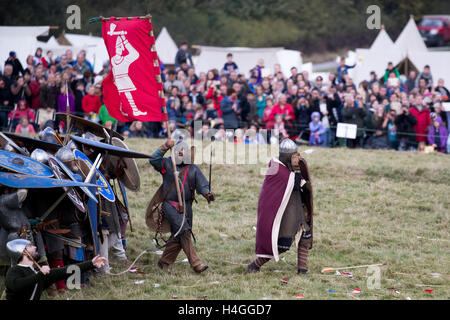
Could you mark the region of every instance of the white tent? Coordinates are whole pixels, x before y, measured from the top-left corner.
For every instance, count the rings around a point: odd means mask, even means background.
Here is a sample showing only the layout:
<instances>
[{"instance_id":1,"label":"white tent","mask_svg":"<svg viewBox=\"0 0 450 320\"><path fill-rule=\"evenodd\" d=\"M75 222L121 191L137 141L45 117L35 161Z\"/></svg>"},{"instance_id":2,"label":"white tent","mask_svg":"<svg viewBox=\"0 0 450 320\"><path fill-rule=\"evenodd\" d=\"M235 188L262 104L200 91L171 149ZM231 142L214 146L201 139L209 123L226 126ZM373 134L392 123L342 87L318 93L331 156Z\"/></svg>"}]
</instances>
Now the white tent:
<instances>
[{"instance_id":1,"label":"white tent","mask_svg":"<svg viewBox=\"0 0 450 320\"><path fill-rule=\"evenodd\" d=\"M427 48L419 32L416 24L412 16L400 34L395 42L395 46L401 51L404 56L409 52L428 52Z\"/></svg>"},{"instance_id":2,"label":"white tent","mask_svg":"<svg viewBox=\"0 0 450 320\"><path fill-rule=\"evenodd\" d=\"M383 27L382 27L380 31L369 49L360 48L356 49L356 56L354 62L356 65L355 69L349 69L349 75L353 78L355 83L358 84L364 80L370 80L370 72L374 71L379 78L383 76L389 62L391 62L395 65L401 61L403 57L402 53L392 40Z\"/></svg>"},{"instance_id":3,"label":"white tent","mask_svg":"<svg viewBox=\"0 0 450 320\"><path fill-rule=\"evenodd\" d=\"M393 41L387 33L384 28L383 26L372 44L370 48L371 51L392 50L393 50L395 45Z\"/></svg>"},{"instance_id":4,"label":"white tent","mask_svg":"<svg viewBox=\"0 0 450 320\"><path fill-rule=\"evenodd\" d=\"M176 43L170 35L166 27L163 28L155 41L155 44L157 51L159 59L165 64L174 64L176 55L178 50Z\"/></svg>"},{"instance_id":5,"label":"white tent","mask_svg":"<svg viewBox=\"0 0 450 320\"><path fill-rule=\"evenodd\" d=\"M433 51L423 52L416 51L407 53L409 59L419 71L423 71L424 65L429 65L433 79L433 85L436 85L439 78L444 79L445 86L448 88L450 85L450 52L440 51Z\"/></svg>"},{"instance_id":6,"label":"white tent","mask_svg":"<svg viewBox=\"0 0 450 320\"><path fill-rule=\"evenodd\" d=\"M17 57L24 67L26 66L26 59L28 55L34 55L39 43L37 39L38 36L48 36L50 27L48 26L0 26L0 64L3 68L4 63L9 56L9 51L16 51Z\"/></svg>"},{"instance_id":7,"label":"white tent","mask_svg":"<svg viewBox=\"0 0 450 320\"><path fill-rule=\"evenodd\" d=\"M86 50L86 59L93 65L95 73L102 70L103 63L109 61L109 57L104 41L102 37L98 37L86 35L65 33L65 37L72 45L73 57L76 61L76 56L79 51L78 49L82 48Z\"/></svg>"},{"instance_id":8,"label":"white tent","mask_svg":"<svg viewBox=\"0 0 450 320\"><path fill-rule=\"evenodd\" d=\"M388 63L391 62L396 65L408 58L420 72L426 64L430 65L433 78L443 78L448 86L450 83L450 52L436 52L428 50L419 32L413 17L411 17L394 44L383 28L380 32L377 37L369 49L356 49L357 60L357 66L353 74L350 74L354 79L357 84L364 80L369 79L371 71L375 71L378 77L383 76Z\"/></svg>"},{"instance_id":9,"label":"white tent","mask_svg":"<svg viewBox=\"0 0 450 320\"><path fill-rule=\"evenodd\" d=\"M282 72L286 75L290 75L290 68L295 66L298 70L302 70L302 60L300 51L290 50L286 50L280 47L272 48L260 48L238 47L223 47L197 46L200 50L200 54L196 59L195 66L197 72L206 72L211 69L217 68L221 69L226 61L226 56L229 52L233 54L233 61L238 65L239 71L248 76L251 69L255 67L259 59L263 59L265 67L269 69L272 73L276 63L280 64Z\"/></svg>"}]
</instances>

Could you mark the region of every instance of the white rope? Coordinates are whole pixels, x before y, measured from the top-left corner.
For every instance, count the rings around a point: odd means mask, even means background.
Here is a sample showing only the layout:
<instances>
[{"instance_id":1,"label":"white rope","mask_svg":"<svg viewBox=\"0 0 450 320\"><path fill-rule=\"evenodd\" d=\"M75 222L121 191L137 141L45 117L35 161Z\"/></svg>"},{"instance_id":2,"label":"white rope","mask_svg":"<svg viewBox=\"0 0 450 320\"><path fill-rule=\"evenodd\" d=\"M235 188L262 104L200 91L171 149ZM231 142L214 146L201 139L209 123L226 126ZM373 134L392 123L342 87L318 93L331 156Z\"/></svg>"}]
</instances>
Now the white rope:
<instances>
[{"instance_id":1,"label":"white rope","mask_svg":"<svg viewBox=\"0 0 450 320\"><path fill-rule=\"evenodd\" d=\"M135 264L141 257L142 256L146 253L151 252L147 249L143 251L142 251L132 263L127 269L121 272L117 273L107 273L108 275L117 276L118 276L130 271L131 269Z\"/></svg>"}]
</instances>

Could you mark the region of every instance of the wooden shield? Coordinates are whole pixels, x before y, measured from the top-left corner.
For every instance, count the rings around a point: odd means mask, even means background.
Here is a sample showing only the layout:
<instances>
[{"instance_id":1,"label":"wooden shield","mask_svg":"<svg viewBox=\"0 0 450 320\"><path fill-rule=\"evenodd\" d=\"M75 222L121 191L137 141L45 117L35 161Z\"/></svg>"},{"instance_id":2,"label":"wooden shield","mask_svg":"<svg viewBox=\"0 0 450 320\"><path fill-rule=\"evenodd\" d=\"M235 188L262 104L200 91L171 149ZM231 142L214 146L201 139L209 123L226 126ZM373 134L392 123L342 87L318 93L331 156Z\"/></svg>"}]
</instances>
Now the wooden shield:
<instances>
[{"instance_id":1,"label":"wooden shield","mask_svg":"<svg viewBox=\"0 0 450 320\"><path fill-rule=\"evenodd\" d=\"M110 163L113 170L117 169L120 164L123 170L116 170L122 174L118 178L123 184L127 188L132 191L137 192L140 186L140 177L138 168L135 159L131 158L120 158L117 156L112 156L112 154L109 158ZM115 146L129 150L127 145L121 140L117 138L113 137L111 143Z\"/></svg>"},{"instance_id":2,"label":"wooden shield","mask_svg":"<svg viewBox=\"0 0 450 320\"><path fill-rule=\"evenodd\" d=\"M163 189L161 185L156 192L148 205L146 213L146 223L148 227L151 231L157 231L158 227L158 221L160 213L162 209L163 196ZM161 231L163 233L170 233L170 225L168 221L162 212L162 216Z\"/></svg>"}]
</instances>

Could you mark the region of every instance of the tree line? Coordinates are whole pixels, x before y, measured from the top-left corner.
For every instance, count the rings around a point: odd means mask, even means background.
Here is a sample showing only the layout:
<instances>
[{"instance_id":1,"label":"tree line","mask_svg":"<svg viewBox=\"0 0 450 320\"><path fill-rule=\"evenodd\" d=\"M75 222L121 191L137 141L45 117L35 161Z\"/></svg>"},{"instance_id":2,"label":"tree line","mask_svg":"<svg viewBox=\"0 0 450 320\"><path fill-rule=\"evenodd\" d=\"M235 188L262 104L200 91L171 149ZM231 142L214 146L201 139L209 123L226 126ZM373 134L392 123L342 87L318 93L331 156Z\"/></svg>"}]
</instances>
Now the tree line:
<instances>
[{"instance_id":1,"label":"tree line","mask_svg":"<svg viewBox=\"0 0 450 320\"><path fill-rule=\"evenodd\" d=\"M165 25L176 42L186 41L191 44L222 46L238 46L261 47L282 46L289 49L297 49L307 53L336 50L348 47L364 47L369 45L377 35L378 30L370 30L365 26L369 15L365 12L369 5L378 5L381 10L381 20L390 36L395 39L412 14L418 22L424 14L450 14L450 2L445 0L412 1L408 0L255 0L100 0L93 1L89 0L0 0L2 10L0 10L0 25L50 25L59 27L57 34L63 31L86 34L101 35L101 27L99 23L89 24L87 19L97 16L130 16L151 14L156 36ZM66 12L67 6L77 4L81 10L81 30L67 30L66 21L69 16Z\"/></svg>"}]
</instances>

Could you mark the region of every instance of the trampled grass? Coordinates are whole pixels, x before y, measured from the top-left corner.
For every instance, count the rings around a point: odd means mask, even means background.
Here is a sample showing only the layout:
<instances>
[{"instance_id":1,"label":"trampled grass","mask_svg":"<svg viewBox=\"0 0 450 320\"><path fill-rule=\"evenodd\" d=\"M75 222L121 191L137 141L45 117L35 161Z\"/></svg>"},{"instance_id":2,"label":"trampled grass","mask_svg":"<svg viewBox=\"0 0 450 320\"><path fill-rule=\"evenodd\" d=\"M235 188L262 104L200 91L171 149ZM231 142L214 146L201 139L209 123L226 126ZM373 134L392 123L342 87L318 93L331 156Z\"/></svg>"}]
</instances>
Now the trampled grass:
<instances>
[{"instance_id":1,"label":"trampled grass","mask_svg":"<svg viewBox=\"0 0 450 320\"><path fill-rule=\"evenodd\" d=\"M67 292L59 299L169 299L173 296L183 299L293 299L300 293L307 299L431 299L450 299L450 293L450 219L450 160L449 155L339 149L326 149L301 147L300 152L308 161L313 181L315 212L314 244L309 257L309 275L297 275L296 247L292 247L277 264L273 260L262 268L260 274L248 274L245 266L254 259L255 232L258 196L264 177L258 172L267 165L213 165L212 187L217 199L210 205L199 195L199 204L194 204L194 231L197 241L196 246L199 256L210 267L204 274L198 275L182 260L186 258L183 251L168 272L161 271L156 264L159 257L156 253L145 254L137 263L138 270L146 274L128 273L118 276L91 277L93 286ZM134 232L128 232L128 257L131 261L143 250L152 246L153 233L145 225L145 211L149 201L161 182L161 176L152 169L146 160L137 160L141 177L141 187L138 193L128 192ZM325 267L341 267L380 263L384 263L381 269L381 285L379 289L368 289L366 268L352 270L354 279L319 272ZM148 153L152 152L163 140L128 139L127 143L131 149ZM112 262L113 272L123 271L128 266ZM360 295L350 296L353 288L361 289ZM202 171L208 176L208 164L201 164ZM304 154L305 149L314 149L312 154ZM283 277L288 279L287 285L280 282ZM431 294L424 289L435 289ZM135 284L139 280L144 280L143 284Z\"/></svg>"}]
</instances>

